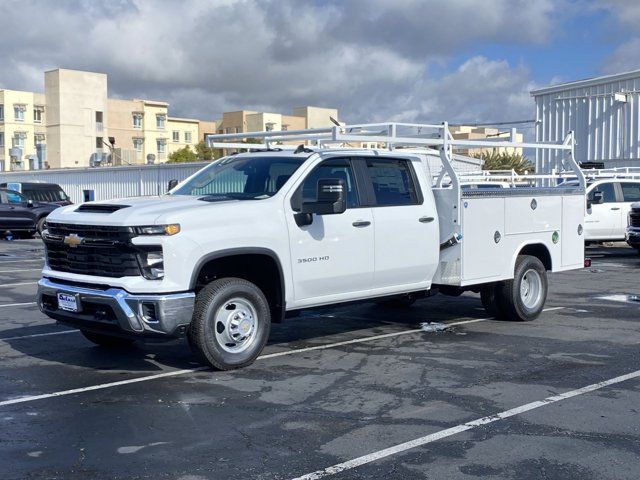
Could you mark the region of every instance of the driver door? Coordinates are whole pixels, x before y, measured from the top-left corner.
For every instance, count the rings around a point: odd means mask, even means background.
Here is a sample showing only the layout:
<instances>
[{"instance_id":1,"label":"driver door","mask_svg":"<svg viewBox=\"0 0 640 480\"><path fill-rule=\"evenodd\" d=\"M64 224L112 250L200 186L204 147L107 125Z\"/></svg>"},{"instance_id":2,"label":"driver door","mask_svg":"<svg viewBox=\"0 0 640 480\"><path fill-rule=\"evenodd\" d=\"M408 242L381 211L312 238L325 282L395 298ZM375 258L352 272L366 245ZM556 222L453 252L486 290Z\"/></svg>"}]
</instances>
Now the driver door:
<instances>
[{"instance_id":1,"label":"driver door","mask_svg":"<svg viewBox=\"0 0 640 480\"><path fill-rule=\"evenodd\" d=\"M323 161L312 169L298 186L285 206L290 239L290 246L295 300L296 306L301 306L345 300L358 296L356 292L368 291L372 288L374 268L374 228L371 208L362 206L362 187L358 184L353 163L350 158L336 158ZM340 214L313 215L313 220L310 225L298 226L293 215L300 211L302 203L316 201L318 179L341 178L346 185L347 210Z\"/></svg>"},{"instance_id":2,"label":"driver door","mask_svg":"<svg viewBox=\"0 0 640 480\"><path fill-rule=\"evenodd\" d=\"M593 200L595 191L601 191L603 195L603 203L597 204L593 203L588 211L585 219L586 237L587 240L607 240L615 237L615 233L620 223L621 209L617 199L617 182L605 182L596 185L588 194L588 199Z\"/></svg>"}]
</instances>

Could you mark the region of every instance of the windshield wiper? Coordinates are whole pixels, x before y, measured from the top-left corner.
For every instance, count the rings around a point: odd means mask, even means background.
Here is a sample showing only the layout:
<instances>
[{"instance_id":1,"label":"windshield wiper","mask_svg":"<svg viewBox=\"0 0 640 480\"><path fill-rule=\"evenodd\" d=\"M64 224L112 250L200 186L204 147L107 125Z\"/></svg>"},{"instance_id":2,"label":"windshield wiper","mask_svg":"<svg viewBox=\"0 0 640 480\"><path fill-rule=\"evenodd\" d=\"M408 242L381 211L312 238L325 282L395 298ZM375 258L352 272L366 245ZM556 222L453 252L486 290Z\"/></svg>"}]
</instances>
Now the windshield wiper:
<instances>
[{"instance_id":1,"label":"windshield wiper","mask_svg":"<svg viewBox=\"0 0 640 480\"><path fill-rule=\"evenodd\" d=\"M212 202L215 201L220 201L229 199L238 200L256 200L257 196L255 194L241 193L237 192L235 193L229 193L211 194L205 195L199 198L199 200Z\"/></svg>"}]
</instances>

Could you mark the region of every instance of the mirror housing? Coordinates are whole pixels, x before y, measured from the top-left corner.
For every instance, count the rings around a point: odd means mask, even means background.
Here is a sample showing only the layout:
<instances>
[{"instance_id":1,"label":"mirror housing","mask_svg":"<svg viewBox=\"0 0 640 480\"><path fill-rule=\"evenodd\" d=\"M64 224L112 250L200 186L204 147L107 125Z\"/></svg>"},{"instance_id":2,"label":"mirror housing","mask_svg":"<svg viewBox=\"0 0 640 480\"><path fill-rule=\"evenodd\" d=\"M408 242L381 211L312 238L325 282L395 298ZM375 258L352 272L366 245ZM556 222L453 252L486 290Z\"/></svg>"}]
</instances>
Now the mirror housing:
<instances>
[{"instance_id":1,"label":"mirror housing","mask_svg":"<svg viewBox=\"0 0 640 480\"><path fill-rule=\"evenodd\" d=\"M28 199L27 202L27 207L32 208L34 208L34 203L32 199Z\"/></svg>"},{"instance_id":2,"label":"mirror housing","mask_svg":"<svg viewBox=\"0 0 640 480\"><path fill-rule=\"evenodd\" d=\"M316 202L304 202L301 207L301 211L294 216L297 225L301 227L312 224L313 218L313 214L322 215L340 214L345 212L346 208L346 185L343 179L332 178L328 179L319 179L317 185Z\"/></svg>"},{"instance_id":3,"label":"mirror housing","mask_svg":"<svg viewBox=\"0 0 640 480\"><path fill-rule=\"evenodd\" d=\"M177 186L178 182L179 183L177 179L171 179L170 181L169 179L167 190L168 191L172 190L173 188Z\"/></svg>"},{"instance_id":4,"label":"mirror housing","mask_svg":"<svg viewBox=\"0 0 640 480\"><path fill-rule=\"evenodd\" d=\"M587 198L587 209L591 209L592 205L597 204L603 204L604 202L604 193L598 190L593 191L593 197L591 200Z\"/></svg>"},{"instance_id":5,"label":"mirror housing","mask_svg":"<svg viewBox=\"0 0 640 480\"><path fill-rule=\"evenodd\" d=\"M317 200L314 202L306 202L302 204L301 213L315 214L319 215L338 214L344 213L346 209L346 197L345 193L346 187L344 180L332 178L330 179L319 179L317 185Z\"/></svg>"}]
</instances>

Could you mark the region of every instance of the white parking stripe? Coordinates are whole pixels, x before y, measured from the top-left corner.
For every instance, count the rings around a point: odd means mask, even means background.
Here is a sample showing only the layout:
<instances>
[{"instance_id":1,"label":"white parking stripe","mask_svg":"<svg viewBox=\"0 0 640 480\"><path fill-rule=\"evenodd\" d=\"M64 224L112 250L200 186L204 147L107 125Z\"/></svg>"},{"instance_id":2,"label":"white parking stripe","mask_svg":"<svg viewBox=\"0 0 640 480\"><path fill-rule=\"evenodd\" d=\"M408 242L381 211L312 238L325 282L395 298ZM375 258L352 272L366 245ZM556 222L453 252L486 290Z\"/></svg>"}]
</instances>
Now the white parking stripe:
<instances>
[{"instance_id":1,"label":"white parking stripe","mask_svg":"<svg viewBox=\"0 0 640 480\"><path fill-rule=\"evenodd\" d=\"M375 452L310 473L297 477L292 480L316 480L348 470L434 442L480 426L485 425L571 398L591 392L616 384L640 377L640 370L553 396L492 415L484 417L440 431Z\"/></svg>"},{"instance_id":2,"label":"white parking stripe","mask_svg":"<svg viewBox=\"0 0 640 480\"><path fill-rule=\"evenodd\" d=\"M16 283L4 284L0 285L0 288L10 287L14 286L33 285L37 285L38 282L24 282L20 283Z\"/></svg>"},{"instance_id":3,"label":"white parking stripe","mask_svg":"<svg viewBox=\"0 0 640 480\"><path fill-rule=\"evenodd\" d=\"M0 270L0 273L11 273L18 272L37 271L42 271L42 268L37 268L33 269L26 269L8 270Z\"/></svg>"},{"instance_id":4,"label":"white parking stripe","mask_svg":"<svg viewBox=\"0 0 640 480\"><path fill-rule=\"evenodd\" d=\"M79 333L81 330L64 330L66 331L52 332L26 335L22 336L7 337L1 338L0 336L0 341L5 341L25 339L54 335L57 335L73 333Z\"/></svg>"},{"instance_id":5,"label":"white parking stripe","mask_svg":"<svg viewBox=\"0 0 640 480\"><path fill-rule=\"evenodd\" d=\"M166 372L149 376L91 386L39 395L20 397L15 399L0 401L0 406L24 403L42 399L50 398L103 389L134 383L191 373L210 369L207 367L197 367L197 368ZM266 359L318 350L322 350L344 345L367 342L384 338L388 338L420 332L423 331L420 329L414 329L391 333L323 345L267 354L259 356L258 360ZM474 319L450 323L448 326L454 326L481 322L494 319L492 318L484 318L480 319ZM542 311L549 311L562 309L565 307L553 307Z\"/></svg>"},{"instance_id":6,"label":"white parking stripe","mask_svg":"<svg viewBox=\"0 0 640 480\"><path fill-rule=\"evenodd\" d=\"M36 305L36 302L25 302L23 303L4 304L0 304L0 308L3 307L23 306L28 305Z\"/></svg>"}]
</instances>

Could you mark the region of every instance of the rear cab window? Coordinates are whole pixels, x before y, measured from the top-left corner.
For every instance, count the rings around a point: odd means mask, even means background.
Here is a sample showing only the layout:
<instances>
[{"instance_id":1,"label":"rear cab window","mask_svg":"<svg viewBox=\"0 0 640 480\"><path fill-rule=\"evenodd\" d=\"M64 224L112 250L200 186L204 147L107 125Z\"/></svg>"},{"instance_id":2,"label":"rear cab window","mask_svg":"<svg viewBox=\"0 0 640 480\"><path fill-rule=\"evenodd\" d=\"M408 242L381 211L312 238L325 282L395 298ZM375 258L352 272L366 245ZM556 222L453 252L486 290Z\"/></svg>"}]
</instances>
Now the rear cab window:
<instances>
[{"instance_id":1,"label":"rear cab window","mask_svg":"<svg viewBox=\"0 0 640 480\"><path fill-rule=\"evenodd\" d=\"M622 191L623 197L623 202L636 202L640 201L640 182L637 183L625 182L620 183Z\"/></svg>"},{"instance_id":2,"label":"rear cab window","mask_svg":"<svg viewBox=\"0 0 640 480\"><path fill-rule=\"evenodd\" d=\"M374 206L380 207L385 206L417 205L422 203L422 197L417 187L417 180L410 161L405 159L374 158L366 157L365 159L367 172L373 191Z\"/></svg>"}]
</instances>

